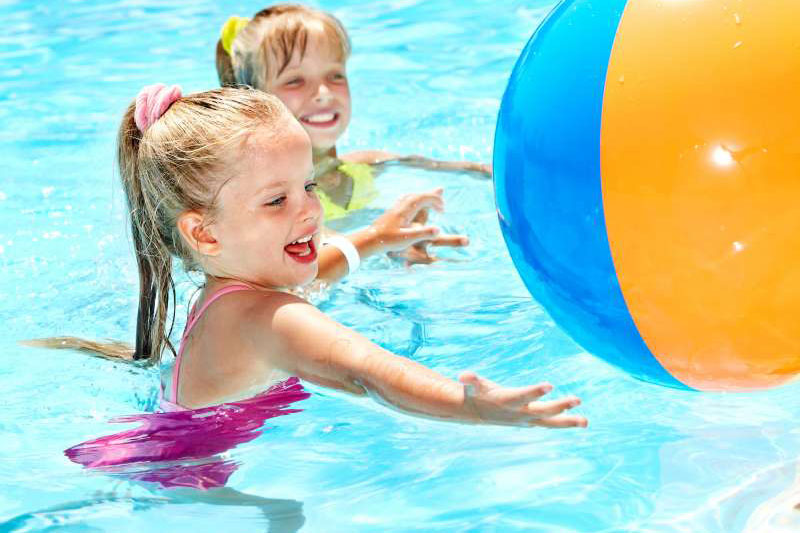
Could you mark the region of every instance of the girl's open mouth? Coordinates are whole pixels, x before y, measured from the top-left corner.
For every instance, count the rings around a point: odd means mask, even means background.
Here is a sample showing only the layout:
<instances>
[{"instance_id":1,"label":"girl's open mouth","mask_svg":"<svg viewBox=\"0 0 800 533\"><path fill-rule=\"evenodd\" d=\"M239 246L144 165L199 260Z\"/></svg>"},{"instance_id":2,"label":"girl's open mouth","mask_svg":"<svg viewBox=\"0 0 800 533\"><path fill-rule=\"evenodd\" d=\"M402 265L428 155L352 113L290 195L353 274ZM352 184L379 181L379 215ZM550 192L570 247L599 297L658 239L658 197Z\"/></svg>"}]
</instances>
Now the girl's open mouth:
<instances>
[{"instance_id":1,"label":"girl's open mouth","mask_svg":"<svg viewBox=\"0 0 800 533\"><path fill-rule=\"evenodd\" d=\"M312 127L321 128L328 128L333 126L339 121L339 113L330 111L332 112L322 112L304 116L299 120L304 124Z\"/></svg>"},{"instance_id":2,"label":"girl's open mouth","mask_svg":"<svg viewBox=\"0 0 800 533\"><path fill-rule=\"evenodd\" d=\"M285 246L284 250L291 258L300 263L310 263L316 260L317 257L316 246L311 235L299 239Z\"/></svg>"}]
</instances>

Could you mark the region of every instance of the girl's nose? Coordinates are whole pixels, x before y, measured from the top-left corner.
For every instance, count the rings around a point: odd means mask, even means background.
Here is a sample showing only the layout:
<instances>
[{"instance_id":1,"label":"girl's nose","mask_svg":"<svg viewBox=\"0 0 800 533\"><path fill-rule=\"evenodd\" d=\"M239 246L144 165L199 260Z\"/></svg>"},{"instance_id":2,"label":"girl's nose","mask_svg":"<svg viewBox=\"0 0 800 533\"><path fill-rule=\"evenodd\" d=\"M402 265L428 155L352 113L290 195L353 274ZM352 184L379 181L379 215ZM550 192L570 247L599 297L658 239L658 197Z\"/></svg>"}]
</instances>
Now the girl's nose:
<instances>
[{"instance_id":1,"label":"girl's nose","mask_svg":"<svg viewBox=\"0 0 800 533\"><path fill-rule=\"evenodd\" d=\"M314 97L315 102L320 103L326 103L331 100L332 96L331 92L325 83L321 83L318 87L316 93Z\"/></svg>"}]
</instances>

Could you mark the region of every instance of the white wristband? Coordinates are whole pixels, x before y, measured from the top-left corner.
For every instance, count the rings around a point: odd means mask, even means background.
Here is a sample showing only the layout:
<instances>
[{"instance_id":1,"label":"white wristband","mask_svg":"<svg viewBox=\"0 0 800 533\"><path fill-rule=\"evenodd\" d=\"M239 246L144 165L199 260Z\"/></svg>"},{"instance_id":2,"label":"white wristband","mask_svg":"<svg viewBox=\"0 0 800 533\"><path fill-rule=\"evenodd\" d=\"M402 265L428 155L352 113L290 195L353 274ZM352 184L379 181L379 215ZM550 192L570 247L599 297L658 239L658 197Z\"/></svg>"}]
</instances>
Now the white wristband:
<instances>
[{"instance_id":1,"label":"white wristband","mask_svg":"<svg viewBox=\"0 0 800 533\"><path fill-rule=\"evenodd\" d=\"M348 273L351 274L355 272L359 267L361 262L359 252L349 239L339 235L327 236L323 242L323 246L328 245L332 245L338 249L344 256L348 265Z\"/></svg>"}]
</instances>

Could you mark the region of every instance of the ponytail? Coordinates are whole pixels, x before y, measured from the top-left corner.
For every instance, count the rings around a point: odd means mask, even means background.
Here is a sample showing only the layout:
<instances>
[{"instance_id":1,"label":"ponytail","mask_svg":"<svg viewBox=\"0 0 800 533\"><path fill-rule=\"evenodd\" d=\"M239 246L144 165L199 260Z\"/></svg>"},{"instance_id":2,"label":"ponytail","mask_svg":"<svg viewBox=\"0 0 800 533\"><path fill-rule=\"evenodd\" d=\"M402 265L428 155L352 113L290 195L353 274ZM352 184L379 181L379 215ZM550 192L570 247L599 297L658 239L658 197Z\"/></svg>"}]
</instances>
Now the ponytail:
<instances>
[{"instance_id":1,"label":"ponytail","mask_svg":"<svg viewBox=\"0 0 800 533\"><path fill-rule=\"evenodd\" d=\"M249 23L250 19L244 17L230 16L224 24L221 30L221 34L216 46L216 64L219 81L222 87L238 85L232 63L232 51L233 43L237 36Z\"/></svg>"},{"instance_id":2,"label":"ponytail","mask_svg":"<svg viewBox=\"0 0 800 533\"><path fill-rule=\"evenodd\" d=\"M172 258L158 227L157 206L153 205L145 191L146 179L142 174L147 172L139 163L139 153L142 134L134 121L135 103L131 103L125 114L118 133L118 148L117 159L130 213L131 229L140 280L135 347L120 341L99 342L69 336L27 340L21 343L27 346L81 351L107 359L154 364L159 362L162 351L166 348L175 354L174 346L169 339L174 323L174 308L168 331L166 326L170 300L175 301L175 289L172 277Z\"/></svg>"},{"instance_id":3,"label":"ponytail","mask_svg":"<svg viewBox=\"0 0 800 533\"><path fill-rule=\"evenodd\" d=\"M65 349L79 351L102 358L119 361L130 362L136 362L133 347L126 343L119 341L109 340L105 342L99 342L68 336L62 336L60 337L54 337L38 339L33 339L20 341L20 344L32 347L52 349Z\"/></svg>"},{"instance_id":4,"label":"ponytail","mask_svg":"<svg viewBox=\"0 0 800 533\"><path fill-rule=\"evenodd\" d=\"M222 39L218 39L216 47L216 67L220 84L223 87L237 85L231 57L230 55L223 46Z\"/></svg>"},{"instance_id":5,"label":"ponytail","mask_svg":"<svg viewBox=\"0 0 800 533\"><path fill-rule=\"evenodd\" d=\"M125 114L118 135L118 163L130 213L131 229L140 281L135 345L133 359L138 360L148 359L148 363L157 363L163 350L167 348L175 355L175 350L169 338L174 322L174 308L168 331L166 324L171 301L175 302L175 289L172 274L172 262L171 251L165 243L171 242L174 237L173 229L160 227L160 206L151 200L161 195L149 193L146 188L157 182L148 175L150 170L140 163L140 147L142 134L134 120L135 107L132 103Z\"/></svg>"}]
</instances>

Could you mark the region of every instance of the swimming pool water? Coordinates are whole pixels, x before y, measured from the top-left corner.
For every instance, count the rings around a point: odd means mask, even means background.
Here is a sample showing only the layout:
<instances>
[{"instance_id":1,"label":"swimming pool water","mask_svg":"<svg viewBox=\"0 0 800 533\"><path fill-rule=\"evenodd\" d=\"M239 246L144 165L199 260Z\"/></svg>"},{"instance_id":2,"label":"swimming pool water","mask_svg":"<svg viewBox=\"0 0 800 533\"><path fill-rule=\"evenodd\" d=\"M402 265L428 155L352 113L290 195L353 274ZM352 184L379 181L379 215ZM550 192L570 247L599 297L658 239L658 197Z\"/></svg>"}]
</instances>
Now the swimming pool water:
<instances>
[{"instance_id":1,"label":"swimming pool water","mask_svg":"<svg viewBox=\"0 0 800 533\"><path fill-rule=\"evenodd\" d=\"M225 493L212 498L188 491L169 491L134 483L112 473L92 473L69 461L62 451L83 441L121 430L107 419L154 410L158 372L69 353L22 348L19 339L62 334L132 340L135 323L137 279L114 162L114 134L123 109L144 83L180 83L186 92L215 86L213 49L220 24L231 14L251 15L264 3L161 0L34 2L0 1L6 31L0 37L0 311L3 327L0 331L0 531L190 531L433 532L800 531L800 489L791 489L799 471L798 385L750 394L703 394L678 391L638 382L586 353L567 338L530 297L513 268L498 230L490 182L467 176L394 168L379 178L381 194L371 210L346 223L354 226L390 205L397 195L444 185L448 213L434 218L446 229L470 235L470 248L441 252L449 261L409 268L386 258L370 258L363 269L317 301L324 310L383 345L452 377L469 368L512 386L549 379L559 394L576 394L585 399L580 411L591 419L589 430L554 431L462 426L407 417L369 401L309 386L313 397L298 404L304 412L270 420L262 437L233 449L225 458L239 464ZM380 1L332 0L316 4L339 16L351 33L354 50L349 66L355 116L341 149L376 147L443 158L489 161L495 119L507 77L523 45L553 3L540 1ZM183 300L191 291L192 281L182 276Z\"/></svg>"}]
</instances>

